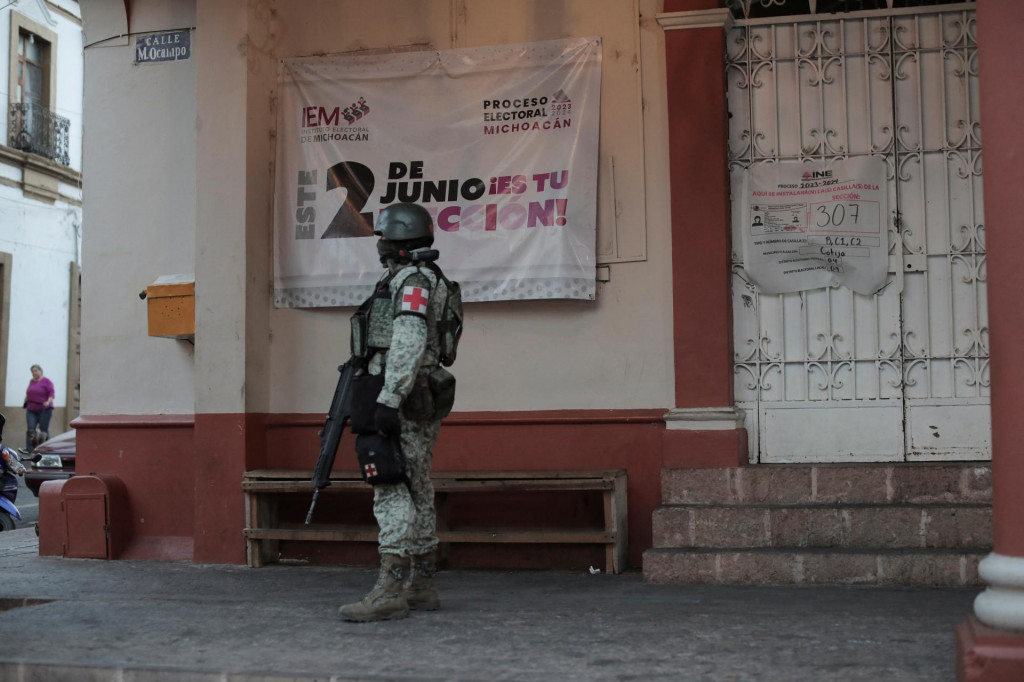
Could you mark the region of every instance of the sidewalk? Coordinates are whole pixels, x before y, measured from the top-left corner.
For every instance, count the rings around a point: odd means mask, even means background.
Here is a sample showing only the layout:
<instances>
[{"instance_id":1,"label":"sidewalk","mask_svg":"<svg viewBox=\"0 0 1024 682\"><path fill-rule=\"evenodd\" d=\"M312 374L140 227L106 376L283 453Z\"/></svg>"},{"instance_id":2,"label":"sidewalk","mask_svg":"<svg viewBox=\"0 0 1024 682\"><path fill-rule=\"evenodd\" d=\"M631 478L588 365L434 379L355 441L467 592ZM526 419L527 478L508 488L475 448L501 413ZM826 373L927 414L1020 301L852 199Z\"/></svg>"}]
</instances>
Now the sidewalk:
<instances>
[{"instance_id":1,"label":"sidewalk","mask_svg":"<svg viewBox=\"0 0 1024 682\"><path fill-rule=\"evenodd\" d=\"M404 621L350 625L338 619L336 609L342 602L360 598L373 582L374 572L367 568L275 566L260 569L178 563L39 558L33 529L0 533L0 624L4 644L0 659L0 680L14 682L179 682L281 682L285 680L357 681L518 680L528 681L609 680L743 682L954 682L954 629L970 612L975 589L921 589L667 586L646 584L639 573L614 576L561 572L448 571L438 575L444 608L436 612L415 612Z\"/></svg>"}]
</instances>

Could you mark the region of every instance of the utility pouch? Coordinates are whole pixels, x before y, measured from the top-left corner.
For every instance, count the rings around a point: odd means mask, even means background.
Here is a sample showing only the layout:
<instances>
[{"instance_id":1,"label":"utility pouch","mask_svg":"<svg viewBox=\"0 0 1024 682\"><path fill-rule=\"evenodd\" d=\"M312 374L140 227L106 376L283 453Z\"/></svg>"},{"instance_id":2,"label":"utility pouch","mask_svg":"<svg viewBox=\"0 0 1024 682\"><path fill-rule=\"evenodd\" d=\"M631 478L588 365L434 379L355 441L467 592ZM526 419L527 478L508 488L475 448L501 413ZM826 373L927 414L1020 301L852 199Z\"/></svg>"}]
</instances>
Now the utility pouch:
<instances>
[{"instance_id":1,"label":"utility pouch","mask_svg":"<svg viewBox=\"0 0 1024 682\"><path fill-rule=\"evenodd\" d=\"M403 483L407 481L405 459L401 449L399 436L385 436L378 433L358 435L356 439L356 448L357 458L363 480L371 485Z\"/></svg>"},{"instance_id":2,"label":"utility pouch","mask_svg":"<svg viewBox=\"0 0 1024 682\"><path fill-rule=\"evenodd\" d=\"M368 318L367 311L361 306L350 319L351 333L350 347L352 356L362 359L368 359L370 354L367 341L368 327Z\"/></svg>"},{"instance_id":3,"label":"utility pouch","mask_svg":"<svg viewBox=\"0 0 1024 682\"><path fill-rule=\"evenodd\" d=\"M438 367L427 375L427 382L433 401L433 419L438 420L442 419L450 414L453 407L455 398L456 377L442 367Z\"/></svg>"},{"instance_id":4,"label":"utility pouch","mask_svg":"<svg viewBox=\"0 0 1024 682\"><path fill-rule=\"evenodd\" d=\"M372 296L362 303L350 319L351 335L351 355L364 360L369 359L371 352L368 341L369 323L369 316L370 306L374 300L374 296Z\"/></svg>"},{"instance_id":5,"label":"utility pouch","mask_svg":"<svg viewBox=\"0 0 1024 682\"><path fill-rule=\"evenodd\" d=\"M384 374L373 375L366 373L352 377L350 426L351 432L357 434L371 434L376 432L374 421L378 398L384 386Z\"/></svg>"},{"instance_id":6,"label":"utility pouch","mask_svg":"<svg viewBox=\"0 0 1024 682\"><path fill-rule=\"evenodd\" d=\"M435 406L427 377L418 375L411 391L402 404L402 411L406 418L412 421L429 421L433 419L435 411Z\"/></svg>"}]
</instances>

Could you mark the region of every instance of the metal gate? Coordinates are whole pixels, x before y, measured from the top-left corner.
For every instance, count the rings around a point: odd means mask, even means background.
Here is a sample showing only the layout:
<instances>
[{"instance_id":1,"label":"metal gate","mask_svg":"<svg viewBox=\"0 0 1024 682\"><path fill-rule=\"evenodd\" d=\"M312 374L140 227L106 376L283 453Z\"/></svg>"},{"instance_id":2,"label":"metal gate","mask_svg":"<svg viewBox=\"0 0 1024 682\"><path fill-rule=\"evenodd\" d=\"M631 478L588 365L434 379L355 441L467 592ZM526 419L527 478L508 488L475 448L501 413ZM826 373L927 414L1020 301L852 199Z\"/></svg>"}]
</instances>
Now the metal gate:
<instances>
[{"instance_id":1,"label":"metal gate","mask_svg":"<svg viewBox=\"0 0 1024 682\"><path fill-rule=\"evenodd\" d=\"M874 11L740 22L728 34L727 60L730 124L730 166L734 173L753 164L822 160L867 155L883 157L887 163L890 204L890 272L887 286L871 297L842 288L826 288L779 295L760 294L745 278L738 231L733 232L735 403L745 410L753 462L946 460L990 458L988 333L975 18L972 4L921 10Z\"/></svg>"}]
</instances>

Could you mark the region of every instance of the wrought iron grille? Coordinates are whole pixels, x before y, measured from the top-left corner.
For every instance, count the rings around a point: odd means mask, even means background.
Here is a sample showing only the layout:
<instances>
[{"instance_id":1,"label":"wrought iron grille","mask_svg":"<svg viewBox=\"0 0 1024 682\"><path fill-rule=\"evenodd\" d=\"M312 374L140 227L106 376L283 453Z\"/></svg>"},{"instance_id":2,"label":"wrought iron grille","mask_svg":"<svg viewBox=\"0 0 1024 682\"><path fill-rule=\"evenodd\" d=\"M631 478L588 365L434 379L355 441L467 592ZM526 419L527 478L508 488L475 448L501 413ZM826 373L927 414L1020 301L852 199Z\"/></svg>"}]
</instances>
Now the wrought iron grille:
<instances>
[{"instance_id":1,"label":"wrought iron grille","mask_svg":"<svg viewBox=\"0 0 1024 682\"><path fill-rule=\"evenodd\" d=\"M9 143L12 148L42 156L64 166L70 166L69 151L70 120L58 115L46 108L32 103L15 103L10 106L9 125Z\"/></svg>"},{"instance_id":2,"label":"wrought iron grille","mask_svg":"<svg viewBox=\"0 0 1024 682\"><path fill-rule=\"evenodd\" d=\"M721 6L730 9L736 19L751 19L800 15L829 14L870 10L881 10L955 4L959 2L971 2L975 0L721 0Z\"/></svg>"},{"instance_id":3,"label":"wrought iron grille","mask_svg":"<svg viewBox=\"0 0 1024 682\"><path fill-rule=\"evenodd\" d=\"M987 410L990 395L985 234L982 201L982 150L979 112L976 23L972 4L924 12L865 12L858 15L801 16L790 20L743 20L729 32L726 72L729 83L730 168L736 172L753 165L875 155L887 161L890 207L896 208L890 228L891 285L869 298L838 287L775 295L761 294L743 276L740 235L734 231L734 330L737 403L756 421L747 427L765 433L783 422L781 408L887 411L906 428L905 458L978 459L988 457ZM966 434L959 441L948 434Z\"/></svg>"}]
</instances>

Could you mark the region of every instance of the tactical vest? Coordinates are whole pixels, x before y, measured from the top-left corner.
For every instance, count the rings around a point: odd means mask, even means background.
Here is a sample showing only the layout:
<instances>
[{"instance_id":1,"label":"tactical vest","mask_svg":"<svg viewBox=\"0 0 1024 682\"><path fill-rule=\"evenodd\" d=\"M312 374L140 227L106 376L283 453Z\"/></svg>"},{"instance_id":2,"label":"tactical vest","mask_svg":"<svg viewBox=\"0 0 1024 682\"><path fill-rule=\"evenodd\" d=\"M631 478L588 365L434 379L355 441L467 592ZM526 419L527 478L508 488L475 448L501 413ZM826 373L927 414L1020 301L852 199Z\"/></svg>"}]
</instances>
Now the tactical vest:
<instances>
[{"instance_id":1,"label":"tactical vest","mask_svg":"<svg viewBox=\"0 0 1024 682\"><path fill-rule=\"evenodd\" d=\"M372 295L360 305L351 320L351 348L353 356L369 362L376 352L389 350L391 344L394 320L396 312L390 286L397 275L387 274L376 286ZM434 364L421 366L421 375L403 403L402 412L406 417L415 421L439 420L450 414L455 398L455 377L442 367ZM426 262L425 266L436 276L431 298L441 295L437 288L444 284L444 296L438 316L435 320L437 337L437 355L435 361L447 368L455 362L458 343L462 332L463 318L459 283L448 280L434 262ZM376 395L369 402L375 407Z\"/></svg>"},{"instance_id":2,"label":"tactical vest","mask_svg":"<svg viewBox=\"0 0 1024 682\"><path fill-rule=\"evenodd\" d=\"M378 282L372 295L361 304L351 319L351 351L353 356L367 360L377 351L389 349L391 343L394 315L394 306L389 285L394 276L390 274Z\"/></svg>"},{"instance_id":3,"label":"tactical vest","mask_svg":"<svg viewBox=\"0 0 1024 682\"><path fill-rule=\"evenodd\" d=\"M396 275L389 274L378 282L372 295L360 305L351 320L351 351L354 356L363 359L369 359L377 350L386 350L390 347L395 311L389 285ZM427 261L426 266L436 277L437 281L445 284L446 293L437 327L440 363L447 367L454 364L463 327L463 315L460 283L449 280L435 263Z\"/></svg>"}]
</instances>

